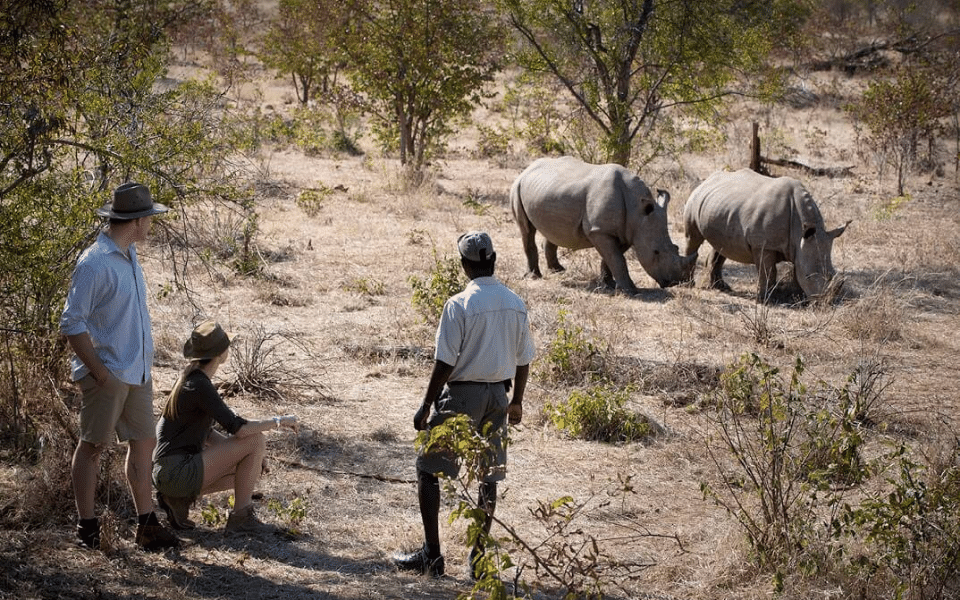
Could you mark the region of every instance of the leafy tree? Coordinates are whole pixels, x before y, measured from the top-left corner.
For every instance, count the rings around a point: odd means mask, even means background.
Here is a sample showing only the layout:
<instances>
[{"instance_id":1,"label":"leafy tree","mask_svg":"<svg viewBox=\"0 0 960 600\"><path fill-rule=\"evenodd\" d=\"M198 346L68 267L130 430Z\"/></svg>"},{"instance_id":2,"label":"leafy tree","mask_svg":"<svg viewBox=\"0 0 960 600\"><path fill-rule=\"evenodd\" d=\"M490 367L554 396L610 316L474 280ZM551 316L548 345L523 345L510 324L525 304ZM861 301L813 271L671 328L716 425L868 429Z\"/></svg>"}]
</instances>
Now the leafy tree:
<instances>
[{"instance_id":1,"label":"leafy tree","mask_svg":"<svg viewBox=\"0 0 960 600\"><path fill-rule=\"evenodd\" d=\"M383 141L399 139L400 162L420 170L431 146L440 144L455 118L467 115L482 98L484 86L490 82L498 69L497 52L501 39L495 20L484 9L481 0L349 0L346 4L353 14L341 37L341 48L350 65L349 76L355 89L366 96L369 110L378 122L378 134Z\"/></svg>"},{"instance_id":2,"label":"leafy tree","mask_svg":"<svg viewBox=\"0 0 960 600\"><path fill-rule=\"evenodd\" d=\"M271 21L268 31L263 41L260 56L266 66L284 74L289 74L292 78L298 101L305 106L318 92L325 93L335 85L341 64L335 52L335 35L344 28L346 17L343 3L339 0L280 0L277 16Z\"/></svg>"},{"instance_id":3,"label":"leafy tree","mask_svg":"<svg viewBox=\"0 0 960 600\"><path fill-rule=\"evenodd\" d=\"M885 164L891 164L897 171L897 193L902 196L904 192L904 178L909 167L917 161L919 142L923 139L932 140L939 128L940 119L951 114L951 103L949 98L942 93L942 88L935 86L932 73L924 69L911 68L902 70L893 81L879 80L870 81L859 102L847 107L857 121L860 128L865 128L866 145L876 152L881 173Z\"/></svg>"},{"instance_id":4,"label":"leafy tree","mask_svg":"<svg viewBox=\"0 0 960 600\"><path fill-rule=\"evenodd\" d=\"M191 0L157 3L145 0L28 1L8 3L0 21L0 208L0 350L6 365L0 399L14 399L12 404L0 403L0 423L8 413L24 414L16 404L19 386L45 379L33 375L39 362L55 380L65 366L57 325L70 273L80 251L87 245L101 223L93 210L109 201L112 189L127 179L147 183L156 199L174 208L174 215L158 221L158 232L171 242L190 234L191 220L183 208L202 199L215 199L249 215L253 187L233 163L246 136L222 108L221 92L208 82L164 83L168 53L166 27L204 6ZM181 243L161 246L171 251L188 247Z\"/></svg>"},{"instance_id":5,"label":"leafy tree","mask_svg":"<svg viewBox=\"0 0 960 600\"><path fill-rule=\"evenodd\" d=\"M608 0L600 2L581 0L500 0L509 20L525 44L519 59L526 69L555 77L599 130L604 159L627 166L636 139L655 140L658 122L668 110L710 112L731 89L737 75L758 72L775 43L793 32L805 14L804 3L785 0L766 2L741 2L737 0L685 1L647 0Z\"/></svg>"}]
</instances>

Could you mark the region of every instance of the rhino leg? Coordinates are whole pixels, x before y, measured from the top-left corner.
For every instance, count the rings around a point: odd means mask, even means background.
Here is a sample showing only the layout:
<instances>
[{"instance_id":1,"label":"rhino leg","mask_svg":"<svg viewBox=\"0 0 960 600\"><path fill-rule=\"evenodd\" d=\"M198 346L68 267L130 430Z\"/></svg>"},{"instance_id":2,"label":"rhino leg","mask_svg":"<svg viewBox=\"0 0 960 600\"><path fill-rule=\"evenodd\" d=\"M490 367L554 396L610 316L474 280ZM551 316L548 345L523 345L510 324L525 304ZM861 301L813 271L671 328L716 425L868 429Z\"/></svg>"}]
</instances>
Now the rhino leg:
<instances>
[{"instance_id":1,"label":"rhino leg","mask_svg":"<svg viewBox=\"0 0 960 600\"><path fill-rule=\"evenodd\" d=\"M685 234L686 240L686 248L683 256L688 256L698 251L705 239L701 232L695 225L688 223L686 226Z\"/></svg>"},{"instance_id":2,"label":"rhino leg","mask_svg":"<svg viewBox=\"0 0 960 600\"><path fill-rule=\"evenodd\" d=\"M707 266L709 274L708 287L712 289L716 289L725 292L730 292L731 288L722 278L722 268L726 258L716 250L712 250L707 259Z\"/></svg>"},{"instance_id":3,"label":"rhino leg","mask_svg":"<svg viewBox=\"0 0 960 600\"><path fill-rule=\"evenodd\" d=\"M562 272L566 269L559 263L557 252L558 250L558 246L548 240L545 240L544 245L544 253L548 269L553 272Z\"/></svg>"},{"instance_id":4,"label":"rhino leg","mask_svg":"<svg viewBox=\"0 0 960 600\"><path fill-rule=\"evenodd\" d=\"M605 288L610 289L615 289L616 283L612 272L610 268L605 261L601 260L600 268L601 278L603 284Z\"/></svg>"},{"instance_id":5,"label":"rhino leg","mask_svg":"<svg viewBox=\"0 0 960 600\"><path fill-rule=\"evenodd\" d=\"M639 293L629 274L623 248L613 236L596 234L590 236L590 240L602 257L601 272L602 277L605 266L612 275L617 290L632 294Z\"/></svg>"},{"instance_id":6,"label":"rhino leg","mask_svg":"<svg viewBox=\"0 0 960 600\"><path fill-rule=\"evenodd\" d=\"M528 269L525 275L537 279L543 277L539 268L539 261L538 252L535 239L536 235L536 229L526 215L521 203L515 203L516 219L521 236L524 252L527 259Z\"/></svg>"},{"instance_id":7,"label":"rhino leg","mask_svg":"<svg viewBox=\"0 0 960 600\"><path fill-rule=\"evenodd\" d=\"M777 253L768 251L755 252L754 259L758 269L758 294L757 298L758 302L766 303L769 299L777 282L777 266L778 257Z\"/></svg>"}]
</instances>

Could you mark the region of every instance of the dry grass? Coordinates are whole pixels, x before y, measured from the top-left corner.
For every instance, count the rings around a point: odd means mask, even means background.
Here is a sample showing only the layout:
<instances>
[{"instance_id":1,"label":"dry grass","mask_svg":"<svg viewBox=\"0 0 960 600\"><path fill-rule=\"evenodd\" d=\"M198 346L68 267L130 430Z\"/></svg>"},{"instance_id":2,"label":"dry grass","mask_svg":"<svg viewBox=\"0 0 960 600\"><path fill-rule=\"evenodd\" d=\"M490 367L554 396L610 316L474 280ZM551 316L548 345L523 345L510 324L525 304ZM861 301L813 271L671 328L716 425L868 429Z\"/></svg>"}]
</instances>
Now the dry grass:
<instances>
[{"instance_id":1,"label":"dry grass","mask_svg":"<svg viewBox=\"0 0 960 600\"><path fill-rule=\"evenodd\" d=\"M756 271L730 262L724 272L732 294L688 287L659 290L631 255L628 263L641 292L636 299L594 292L600 261L594 251L560 252L567 272L536 281L521 278L526 265L505 192L526 161L515 156L489 161L470 157L475 140L465 136L453 145L464 150L433 164L424 181L412 182L394 160L381 158L371 148L365 157L307 157L290 150L265 155L277 193L259 205L260 251L285 258L264 263L264 276L252 279L193 270L189 295L177 291L150 299L158 346L156 410L178 374L181 342L199 316L212 317L253 345L219 375L228 384L257 373L266 395L242 385L230 401L244 417L296 412L304 426L298 435L269 434L270 472L261 483L261 515L282 527L293 527L288 514L267 507L303 502L307 513L292 535L255 539L229 537L210 524L184 536L191 544L177 552L153 555L134 550L125 489L110 489L112 550L94 554L75 549L67 469L70 447L63 439L49 448L38 468L0 467L0 509L5 527L0 545L0 598L136 596L166 599L233 598L451 598L468 590L464 523L441 525L450 577L438 582L396 573L389 561L391 552L421 543L415 495L412 417L429 376L434 329L412 306L409 276L425 277L437 256L454 256L454 240L464 229L487 229L498 248L498 275L528 303L539 354L534 373L550 371L543 358L558 326L558 311L599 345L603 371L610 380L637 387L630 405L657 421L668 433L651 444L608 445L567 439L540 417L543 406L567 396L569 383L534 377L529 386L524 423L513 430L509 473L496 514L532 543L549 537L528 511L566 494L587 505L581 525L618 562L648 565L630 577L616 577L612 597L755 599L771 595L770 578L750 568L741 533L728 515L702 498L700 483L718 480L703 444L708 429L696 406L716 384L718 371L745 351L756 351L772 364L789 366L800 353L811 377L838 385L866 358L883 361L891 380L884 392L889 435L918 436L955 427L960 411L956 372L960 220L955 182L916 180L913 199L882 220L874 209L884 195L864 164L850 180L803 179L820 202L829 226L855 219L835 247L834 262L848 279L843 297L828 306L756 305ZM767 112L765 131L778 141L768 152L807 151L820 162L854 163L853 141L829 111ZM714 156L681 156L682 169L664 167L647 177L673 194L670 212L673 239L683 247L678 217L689 190L716 168L741 165L744 122L731 124L730 143ZM32 498L57 497L58 519L39 527L28 515L9 514L21 490ZM782 598L840 597L843 582L788 579ZM174 279L156 252L145 251L145 270L153 291ZM306 212L296 202L301 189L334 190ZM207 228L211 248L235 227L222 219ZM529 567L520 577L545 586L534 597L556 597L549 578L536 581ZM226 494L207 499L211 512L226 510ZM810 123L840 134L810 135ZM282 83L269 82L268 97L283 93ZM445 497L443 511L448 514L457 500ZM117 470L118 454L106 468Z\"/></svg>"}]
</instances>

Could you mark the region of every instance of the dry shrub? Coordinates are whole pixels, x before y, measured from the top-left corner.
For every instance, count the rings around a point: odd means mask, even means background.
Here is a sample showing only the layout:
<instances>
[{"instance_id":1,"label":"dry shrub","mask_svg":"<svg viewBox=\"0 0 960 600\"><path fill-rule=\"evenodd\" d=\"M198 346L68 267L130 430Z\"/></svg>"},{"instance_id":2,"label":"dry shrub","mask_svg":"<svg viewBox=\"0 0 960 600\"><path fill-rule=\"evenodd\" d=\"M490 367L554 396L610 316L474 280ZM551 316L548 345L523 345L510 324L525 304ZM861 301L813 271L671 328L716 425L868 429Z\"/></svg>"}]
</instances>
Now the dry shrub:
<instances>
[{"instance_id":1,"label":"dry shrub","mask_svg":"<svg viewBox=\"0 0 960 600\"><path fill-rule=\"evenodd\" d=\"M901 292L902 285L888 286L878 279L863 295L859 300L846 306L839 311L839 322L854 338L879 342L896 341L901 339L907 307Z\"/></svg>"},{"instance_id":2,"label":"dry shrub","mask_svg":"<svg viewBox=\"0 0 960 600\"><path fill-rule=\"evenodd\" d=\"M287 401L300 398L307 389L325 398L323 386L306 375L304 370L291 365L279 350L281 343L292 343L301 348L305 356L311 356L312 352L301 339L279 332L267 331L263 324L255 324L250 331L242 334L231 345L231 366L235 375L234 380L222 386L222 394L246 393L262 400Z\"/></svg>"},{"instance_id":3,"label":"dry shrub","mask_svg":"<svg viewBox=\"0 0 960 600\"><path fill-rule=\"evenodd\" d=\"M73 385L61 386L59 382L67 381L66 360L50 362L33 358L45 355L33 343L31 351L13 351L7 346L6 367L0 374L0 436L3 462L17 466L13 473L17 480L14 485L0 487L0 522L6 527L40 526L75 514L71 476L71 458L78 441L79 388ZM113 447L104 451L97 491L97 502L111 511L126 514L134 513L125 481L121 448ZM57 353L57 344L46 349Z\"/></svg>"},{"instance_id":4,"label":"dry shrub","mask_svg":"<svg viewBox=\"0 0 960 600\"><path fill-rule=\"evenodd\" d=\"M262 285L257 287L256 297L259 302L275 307L303 307L308 306L311 302L310 298L298 293L289 291L286 286L280 285L272 281L265 281Z\"/></svg>"},{"instance_id":5,"label":"dry shrub","mask_svg":"<svg viewBox=\"0 0 960 600\"><path fill-rule=\"evenodd\" d=\"M182 352L184 342L187 336L183 333L177 334L171 332L169 328L154 327L152 333L154 341L154 365L157 366L179 368L183 360L183 356Z\"/></svg>"}]
</instances>

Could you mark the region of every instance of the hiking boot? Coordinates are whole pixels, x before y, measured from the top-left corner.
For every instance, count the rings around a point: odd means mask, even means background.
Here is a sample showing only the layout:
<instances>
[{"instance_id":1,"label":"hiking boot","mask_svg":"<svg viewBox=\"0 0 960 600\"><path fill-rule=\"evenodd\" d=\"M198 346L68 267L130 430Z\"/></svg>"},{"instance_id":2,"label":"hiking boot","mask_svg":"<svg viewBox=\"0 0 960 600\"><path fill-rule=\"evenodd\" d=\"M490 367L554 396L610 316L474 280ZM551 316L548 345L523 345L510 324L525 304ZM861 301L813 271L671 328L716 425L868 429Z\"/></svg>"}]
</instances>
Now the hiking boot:
<instances>
[{"instance_id":1,"label":"hiking boot","mask_svg":"<svg viewBox=\"0 0 960 600\"><path fill-rule=\"evenodd\" d=\"M445 563L442 554L432 560L428 556L425 546L417 551L410 553L395 555L393 561L396 567L401 570L417 572L421 574L428 574L432 577L443 577L445 569Z\"/></svg>"},{"instance_id":2,"label":"hiking boot","mask_svg":"<svg viewBox=\"0 0 960 600\"><path fill-rule=\"evenodd\" d=\"M167 515L168 522L173 529L186 530L190 530L196 528L196 523L188 518L189 510L193 502L193 498L168 497L158 491L156 495L158 505Z\"/></svg>"},{"instance_id":3,"label":"hiking boot","mask_svg":"<svg viewBox=\"0 0 960 600\"><path fill-rule=\"evenodd\" d=\"M138 526L135 542L141 548L148 551L153 551L179 547L180 541L174 534L164 527L154 517L148 521Z\"/></svg>"},{"instance_id":4,"label":"hiking boot","mask_svg":"<svg viewBox=\"0 0 960 600\"><path fill-rule=\"evenodd\" d=\"M100 550L100 530L99 521L94 519L95 522L91 525L86 525L83 523L78 523L77 528L77 535L79 546L93 550Z\"/></svg>"},{"instance_id":5,"label":"hiking boot","mask_svg":"<svg viewBox=\"0 0 960 600\"><path fill-rule=\"evenodd\" d=\"M225 531L231 533L265 533L277 531L273 526L264 523L257 518L252 504L242 509L232 511L225 526Z\"/></svg>"}]
</instances>

